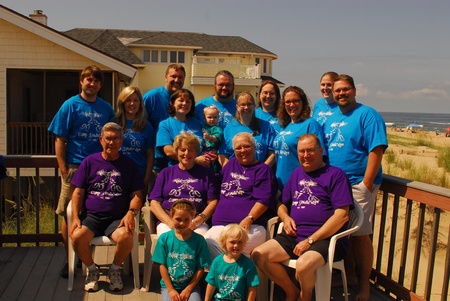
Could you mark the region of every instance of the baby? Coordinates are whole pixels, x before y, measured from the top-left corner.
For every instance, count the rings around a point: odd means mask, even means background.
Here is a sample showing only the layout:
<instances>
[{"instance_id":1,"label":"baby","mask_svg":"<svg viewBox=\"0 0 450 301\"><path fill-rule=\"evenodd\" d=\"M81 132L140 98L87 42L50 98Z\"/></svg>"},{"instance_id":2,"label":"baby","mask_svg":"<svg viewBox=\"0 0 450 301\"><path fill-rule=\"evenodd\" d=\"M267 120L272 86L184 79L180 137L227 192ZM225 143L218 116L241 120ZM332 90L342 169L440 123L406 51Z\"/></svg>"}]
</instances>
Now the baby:
<instances>
[{"instance_id":1,"label":"baby","mask_svg":"<svg viewBox=\"0 0 450 301\"><path fill-rule=\"evenodd\" d=\"M219 121L219 117L220 111L216 106L212 105L212 106L205 107L203 111L205 123L202 128L203 134L203 143L202 145L203 155L209 158L212 162L212 167L215 172L219 172L219 165L217 164L216 157L217 151L223 138L223 129L218 125Z\"/></svg>"}]
</instances>

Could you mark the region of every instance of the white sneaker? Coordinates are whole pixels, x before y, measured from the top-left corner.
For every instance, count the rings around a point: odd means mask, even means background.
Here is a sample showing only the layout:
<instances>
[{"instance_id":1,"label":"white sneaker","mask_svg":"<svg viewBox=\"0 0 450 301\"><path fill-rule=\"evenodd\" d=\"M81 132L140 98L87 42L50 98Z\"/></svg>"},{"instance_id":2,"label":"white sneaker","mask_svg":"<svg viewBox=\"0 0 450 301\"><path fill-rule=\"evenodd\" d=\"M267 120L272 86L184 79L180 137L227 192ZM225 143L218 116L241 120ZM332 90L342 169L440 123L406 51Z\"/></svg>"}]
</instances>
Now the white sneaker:
<instances>
[{"instance_id":1,"label":"white sneaker","mask_svg":"<svg viewBox=\"0 0 450 301\"><path fill-rule=\"evenodd\" d=\"M112 291L119 291L123 289L123 284L121 276L121 270L119 269L113 269L109 268L108 273L108 279L110 280L109 289Z\"/></svg>"},{"instance_id":2,"label":"white sneaker","mask_svg":"<svg viewBox=\"0 0 450 301\"><path fill-rule=\"evenodd\" d=\"M84 290L89 292L93 292L98 291L99 270L98 266L94 272L89 271L89 269L87 269L87 274L85 282Z\"/></svg>"}]
</instances>

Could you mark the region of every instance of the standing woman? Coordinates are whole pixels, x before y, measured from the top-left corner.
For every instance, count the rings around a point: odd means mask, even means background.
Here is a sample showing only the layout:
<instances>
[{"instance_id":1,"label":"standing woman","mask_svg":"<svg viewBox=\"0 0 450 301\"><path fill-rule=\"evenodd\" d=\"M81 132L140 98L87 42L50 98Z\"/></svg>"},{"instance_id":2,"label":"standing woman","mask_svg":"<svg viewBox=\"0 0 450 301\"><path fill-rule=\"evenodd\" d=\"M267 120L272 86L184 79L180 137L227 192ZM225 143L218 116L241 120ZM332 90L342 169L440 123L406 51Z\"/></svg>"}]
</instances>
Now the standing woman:
<instances>
[{"instance_id":1,"label":"standing woman","mask_svg":"<svg viewBox=\"0 0 450 301\"><path fill-rule=\"evenodd\" d=\"M271 124L277 135L281 129L277 115L277 111L279 107L280 103L281 95L280 90L278 86L273 80L267 80L262 83L260 87L259 92L258 106L255 112L256 117L260 119L268 121Z\"/></svg>"},{"instance_id":2,"label":"standing woman","mask_svg":"<svg viewBox=\"0 0 450 301\"><path fill-rule=\"evenodd\" d=\"M124 141L121 148L121 152L135 161L138 165L146 186L145 194L146 193L153 176L152 170L154 157L155 138L156 132L147 120L147 114L143 104L141 91L136 87L127 86L123 89L119 95L117 101L117 111L115 115L115 121L124 129Z\"/></svg>"},{"instance_id":3,"label":"standing woman","mask_svg":"<svg viewBox=\"0 0 450 301\"><path fill-rule=\"evenodd\" d=\"M320 91L323 97L316 102L314 106L312 117L318 121L321 126L325 123L328 117L332 115L334 110L337 106L333 96L332 90L332 86L334 81L339 75L335 72L330 71L323 74L320 80Z\"/></svg>"},{"instance_id":4,"label":"standing woman","mask_svg":"<svg viewBox=\"0 0 450 301\"><path fill-rule=\"evenodd\" d=\"M276 137L274 143L276 162L276 176L278 183L278 189L282 191L294 169L300 165L297 153L297 145L299 137L307 133L314 134L319 137L322 147L324 147L324 138L323 131L319 123L314 119L310 117L311 111L309 101L304 91L300 88L296 86L288 86L283 92L280 106L277 113L280 122L281 130Z\"/></svg>"},{"instance_id":5,"label":"standing woman","mask_svg":"<svg viewBox=\"0 0 450 301\"><path fill-rule=\"evenodd\" d=\"M276 134L269 122L258 118L255 115L255 107L256 105L254 97L248 92L243 92L238 95L236 106L237 109L235 118L229 123L227 125L224 130L224 139L219 149L219 162L222 167L228 162L229 158L234 156L232 141L233 137L238 133L243 132L247 132L252 134L256 141L256 159L270 166L274 164L275 160L274 156L273 143Z\"/></svg>"},{"instance_id":6,"label":"standing woman","mask_svg":"<svg viewBox=\"0 0 450 301\"><path fill-rule=\"evenodd\" d=\"M164 120L160 123L156 138L156 147L160 149L169 159L169 166L178 164L178 158L173 146L174 138L181 133L186 132L194 135L199 139L200 143L203 141L202 124L201 122L194 118L195 114L195 98L191 91L187 89L180 89L173 93L170 98L168 110L170 117ZM195 159L195 163L208 167L210 166L211 162L215 160L215 157L206 156L202 156L200 152Z\"/></svg>"}]
</instances>

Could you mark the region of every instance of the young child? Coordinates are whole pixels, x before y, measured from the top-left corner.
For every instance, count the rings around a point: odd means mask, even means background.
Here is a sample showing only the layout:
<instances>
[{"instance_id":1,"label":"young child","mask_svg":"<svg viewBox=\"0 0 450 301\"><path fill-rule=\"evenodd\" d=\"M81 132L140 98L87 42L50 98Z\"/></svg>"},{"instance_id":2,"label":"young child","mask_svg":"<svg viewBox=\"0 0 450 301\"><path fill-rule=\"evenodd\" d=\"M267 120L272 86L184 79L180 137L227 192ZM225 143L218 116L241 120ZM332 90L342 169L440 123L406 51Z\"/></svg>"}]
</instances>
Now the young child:
<instances>
[{"instance_id":1,"label":"young child","mask_svg":"<svg viewBox=\"0 0 450 301\"><path fill-rule=\"evenodd\" d=\"M214 296L214 300L242 300L253 301L256 297L256 287L260 284L256 267L252 261L242 253L245 245L248 240L248 234L239 224L229 224L223 230L220 235L219 240L220 246L225 250L225 254L220 255L214 259L209 272L206 278L207 286L205 296L205 301L209 301L217 287L217 292Z\"/></svg>"},{"instance_id":2,"label":"young child","mask_svg":"<svg viewBox=\"0 0 450 301\"><path fill-rule=\"evenodd\" d=\"M165 301L178 300L201 301L200 289L198 283L202 277L205 269L211 265L211 257L205 239L201 235L194 232L190 229L190 225L195 215L195 206L190 200L182 199L175 202L172 206L170 212L171 217L174 223L174 227L171 231L161 234L158 239L153 256L153 261L160 264L161 284L161 300Z\"/></svg>"},{"instance_id":3,"label":"young child","mask_svg":"<svg viewBox=\"0 0 450 301\"><path fill-rule=\"evenodd\" d=\"M212 105L204 108L203 112L204 114L205 123L202 128L203 134L203 143L202 148L204 156L209 156L209 158L214 160L212 163L212 167L215 172L219 172L219 166L216 155L220 145L221 141L223 141L223 129L218 125L219 121L219 117L220 111L216 106Z\"/></svg>"}]
</instances>

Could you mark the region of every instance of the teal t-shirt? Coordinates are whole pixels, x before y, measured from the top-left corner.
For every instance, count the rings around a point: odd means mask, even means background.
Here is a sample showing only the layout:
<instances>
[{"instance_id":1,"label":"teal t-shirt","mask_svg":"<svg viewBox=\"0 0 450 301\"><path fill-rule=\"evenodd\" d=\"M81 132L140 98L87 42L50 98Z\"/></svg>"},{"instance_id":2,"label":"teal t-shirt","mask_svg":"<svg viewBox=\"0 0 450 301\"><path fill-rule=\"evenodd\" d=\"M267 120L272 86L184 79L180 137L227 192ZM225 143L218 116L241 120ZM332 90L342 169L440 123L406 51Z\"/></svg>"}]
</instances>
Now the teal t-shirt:
<instances>
[{"instance_id":1,"label":"teal t-shirt","mask_svg":"<svg viewBox=\"0 0 450 301\"><path fill-rule=\"evenodd\" d=\"M174 288L178 291L182 291L189 283L197 270L211 265L211 258L207 244L203 236L194 232L193 232L191 237L185 241L180 240L176 237L173 228L171 231L161 234L158 238L153 257L153 261L167 267ZM161 278L161 288L168 288Z\"/></svg>"},{"instance_id":2,"label":"teal t-shirt","mask_svg":"<svg viewBox=\"0 0 450 301\"><path fill-rule=\"evenodd\" d=\"M228 263L224 261L224 253L214 259L209 272L206 278L206 282L216 288L216 293L214 296L214 300L247 300L248 290L249 288L257 286L260 284L256 267L250 259L244 255L241 255L237 261L233 263Z\"/></svg>"}]
</instances>

